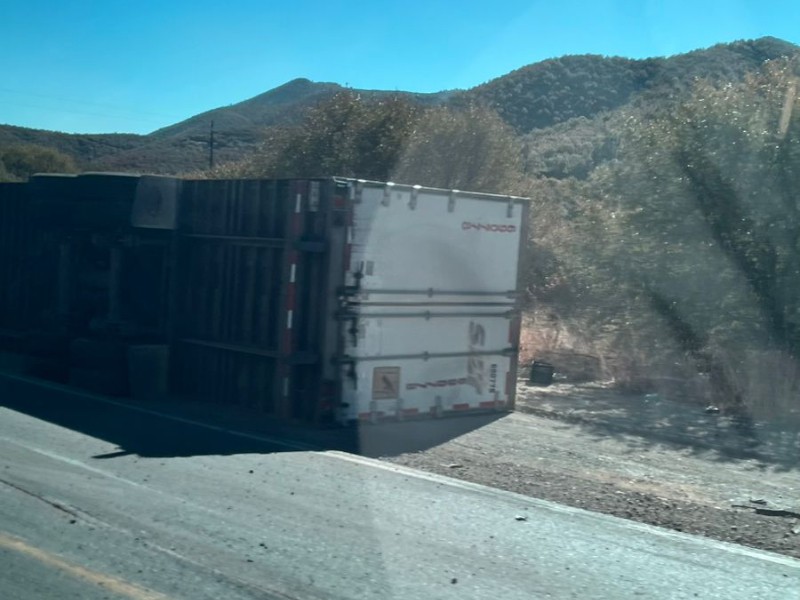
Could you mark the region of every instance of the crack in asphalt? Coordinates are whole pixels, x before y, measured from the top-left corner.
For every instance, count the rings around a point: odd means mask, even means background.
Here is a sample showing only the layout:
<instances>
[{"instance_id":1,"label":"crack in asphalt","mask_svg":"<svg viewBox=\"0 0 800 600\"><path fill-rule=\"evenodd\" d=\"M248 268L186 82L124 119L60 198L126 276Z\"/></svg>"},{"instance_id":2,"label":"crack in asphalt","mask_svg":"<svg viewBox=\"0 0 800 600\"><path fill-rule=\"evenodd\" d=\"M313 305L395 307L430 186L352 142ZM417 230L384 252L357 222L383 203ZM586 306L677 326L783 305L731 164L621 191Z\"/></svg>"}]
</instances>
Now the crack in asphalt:
<instances>
[{"instance_id":1,"label":"crack in asphalt","mask_svg":"<svg viewBox=\"0 0 800 600\"><path fill-rule=\"evenodd\" d=\"M0 477L0 483L1 483L38 500L58 510L77 518L81 518L81 515L57 502L48 499L42 495L36 493L26 489L14 483Z\"/></svg>"}]
</instances>

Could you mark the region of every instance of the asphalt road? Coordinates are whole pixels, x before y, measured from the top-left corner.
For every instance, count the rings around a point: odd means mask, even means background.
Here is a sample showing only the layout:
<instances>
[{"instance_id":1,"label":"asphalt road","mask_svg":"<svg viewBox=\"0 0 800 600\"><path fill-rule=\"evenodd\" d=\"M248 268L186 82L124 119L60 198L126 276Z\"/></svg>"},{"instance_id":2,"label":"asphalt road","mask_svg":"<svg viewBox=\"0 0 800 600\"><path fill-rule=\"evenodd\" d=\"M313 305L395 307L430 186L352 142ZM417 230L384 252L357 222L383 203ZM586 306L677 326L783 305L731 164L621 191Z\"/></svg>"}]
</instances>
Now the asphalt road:
<instances>
[{"instance_id":1,"label":"asphalt road","mask_svg":"<svg viewBox=\"0 0 800 600\"><path fill-rule=\"evenodd\" d=\"M3 598L130 598L134 599L373 598L609 598L800 599L800 561L642 525L337 452L313 452L291 442L232 433L96 400L58 404L56 397L9 397L8 388L0 391L0 484L0 586ZM155 453L130 452L130 447L158 447ZM121 451L120 438L132 445Z\"/></svg>"}]
</instances>

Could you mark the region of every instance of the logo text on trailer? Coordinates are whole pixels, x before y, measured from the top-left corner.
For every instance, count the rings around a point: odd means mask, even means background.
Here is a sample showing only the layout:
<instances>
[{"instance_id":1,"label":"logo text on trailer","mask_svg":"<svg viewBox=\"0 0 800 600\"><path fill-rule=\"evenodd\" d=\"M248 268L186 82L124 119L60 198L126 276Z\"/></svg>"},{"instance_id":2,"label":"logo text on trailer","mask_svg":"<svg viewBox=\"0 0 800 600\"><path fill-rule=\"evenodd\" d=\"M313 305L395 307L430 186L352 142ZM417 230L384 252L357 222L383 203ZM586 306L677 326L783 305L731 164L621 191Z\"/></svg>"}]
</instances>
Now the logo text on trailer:
<instances>
[{"instance_id":1,"label":"logo text on trailer","mask_svg":"<svg viewBox=\"0 0 800 600\"><path fill-rule=\"evenodd\" d=\"M465 221L462 224L462 230L467 231L472 230L485 231L499 233L511 233L516 232L517 228L516 225L510 224L484 223L476 223Z\"/></svg>"},{"instance_id":2,"label":"logo text on trailer","mask_svg":"<svg viewBox=\"0 0 800 600\"><path fill-rule=\"evenodd\" d=\"M417 383L410 383L406 384L406 390L422 389L438 387L447 387L468 384L468 378L458 378L456 379L445 379L433 381Z\"/></svg>"}]
</instances>

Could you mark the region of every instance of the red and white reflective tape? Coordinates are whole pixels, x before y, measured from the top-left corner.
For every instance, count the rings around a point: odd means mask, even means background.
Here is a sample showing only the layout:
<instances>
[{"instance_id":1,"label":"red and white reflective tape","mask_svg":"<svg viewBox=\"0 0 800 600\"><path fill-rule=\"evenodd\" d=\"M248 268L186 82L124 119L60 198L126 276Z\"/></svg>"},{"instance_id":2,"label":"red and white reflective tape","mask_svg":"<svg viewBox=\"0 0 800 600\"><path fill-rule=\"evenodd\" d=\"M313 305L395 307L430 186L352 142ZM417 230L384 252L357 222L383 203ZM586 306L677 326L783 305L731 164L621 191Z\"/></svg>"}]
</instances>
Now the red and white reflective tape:
<instances>
[{"instance_id":1,"label":"red and white reflective tape","mask_svg":"<svg viewBox=\"0 0 800 600\"><path fill-rule=\"evenodd\" d=\"M407 417L424 416L427 418L435 418L443 413L433 406L425 411L415 408L407 408L401 409L399 413L388 413L384 411L368 412L361 412L357 414L357 420L366 422L373 421L389 421L396 420L400 417ZM476 406L473 406L467 403L460 403L454 404L443 412L456 412L461 413L470 412L481 413L485 414L487 410L499 410L506 406L506 402L499 400L483 401Z\"/></svg>"},{"instance_id":2,"label":"red and white reflective tape","mask_svg":"<svg viewBox=\"0 0 800 600\"><path fill-rule=\"evenodd\" d=\"M298 252L293 250L289 252L289 280L286 287L285 305L286 313L286 319L285 323L283 351L287 354L291 352L293 341L292 334L294 318L294 314L296 309L296 298L297 292L296 287Z\"/></svg>"},{"instance_id":3,"label":"red and white reflective tape","mask_svg":"<svg viewBox=\"0 0 800 600\"><path fill-rule=\"evenodd\" d=\"M289 272L289 278L286 288L286 321L284 343L284 352L288 354L292 349L292 337L291 332L293 327L294 315L296 308L296 293L297 273L299 258L299 253L295 250L290 250L287 257ZM302 211L303 199L303 195L302 191L296 191L294 213L291 219L291 236L295 239L299 238L302 234L303 226L303 216Z\"/></svg>"},{"instance_id":4,"label":"red and white reflective tape","mask_svg":"<svg viewBox=\"0 0 800 600\"><path fill-rule=\"evenodd\" d=\"M289 278L286 287L285 305L286 315L282 352L285 358L293 352L293 328L295 317L297 290L297 273L299 258L298 250L289 250L286 259L288 263ZM289 238L297 239L302 235L303 227L303 216L302 212L303 196L301 191L296 190L294 212L291 216ZM283 374L282 392L284 398L288 398L290 393L290 382L291 368L285 363L282 370Z\"/></svg>"},{"instance_id":5,"label":"red and white reflective tape","mask_svg":"<svg viewBox=\"0 0 800 600\"><path fill-rule=\"evenodd\" d=\"M379 419L387 416L386 412L380 411L374 413L372 412L363 412L358 414L358 420L363 421L369 421L373 419Z\"/></svg>"}]
</instances>

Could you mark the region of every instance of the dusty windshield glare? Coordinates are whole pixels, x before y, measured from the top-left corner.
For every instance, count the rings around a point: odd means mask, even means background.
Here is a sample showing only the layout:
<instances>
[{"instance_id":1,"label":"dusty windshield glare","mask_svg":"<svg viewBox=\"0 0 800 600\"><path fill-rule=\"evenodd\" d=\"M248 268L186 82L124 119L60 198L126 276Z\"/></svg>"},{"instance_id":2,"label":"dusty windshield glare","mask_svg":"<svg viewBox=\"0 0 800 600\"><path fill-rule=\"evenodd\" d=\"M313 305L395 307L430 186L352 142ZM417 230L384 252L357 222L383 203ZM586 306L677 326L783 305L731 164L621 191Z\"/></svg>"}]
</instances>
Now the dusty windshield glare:
<instances>
[{"instance_id":1,"label":"dusty windshield glare","mask_svg":"<svg viewBox=\"0 0 800 600\"><path fill-rule=\"evenodd\" d=\"M290 6L244 2L226 6L204 2L161 5L12 3L0 23L0 45L7 58L0 102L0 549L11 568L0 579L12 598L87 597L169 598L656 597L790 598L800 586L800 62L795 5L617 3L480 6L300 3Z\"/></svg>"}]
</instances>

